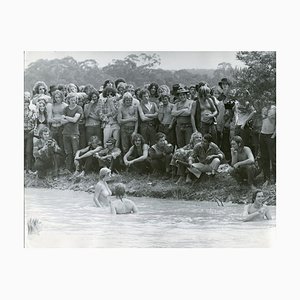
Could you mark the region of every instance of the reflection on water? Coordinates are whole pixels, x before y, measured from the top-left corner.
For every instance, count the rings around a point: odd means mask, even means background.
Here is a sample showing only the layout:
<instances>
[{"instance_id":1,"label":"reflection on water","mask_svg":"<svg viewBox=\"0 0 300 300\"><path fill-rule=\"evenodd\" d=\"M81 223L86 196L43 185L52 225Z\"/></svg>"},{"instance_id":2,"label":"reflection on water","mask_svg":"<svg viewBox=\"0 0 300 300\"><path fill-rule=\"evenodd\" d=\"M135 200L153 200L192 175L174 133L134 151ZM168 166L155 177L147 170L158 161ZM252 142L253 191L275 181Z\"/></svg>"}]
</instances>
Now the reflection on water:
<instances>
[{"instance_id":1,"label":"reflection on water","mask_svg":"<svg viewBox=\"0 0 300 300\"><path fill-rule=\"evenodd\" d=\"M136 215L110 215L108 208L96 208L92 199L93 195L83 192L37 189L25 189L25 222L30 218L39 218L42 223L42 228L39 234L30 235L25 237L25 247L32 247L150 247L154 248L169 247L181 248L218 247L271 247L274 240L275 230L275 207L271 207L271 212L274 220L269 221L249 222L245 223L240 221L244 205L225 203L223 208L214 202L206 202L145 198L132 198L138 207L140 213Z\"/></svg>"}]
</instances>

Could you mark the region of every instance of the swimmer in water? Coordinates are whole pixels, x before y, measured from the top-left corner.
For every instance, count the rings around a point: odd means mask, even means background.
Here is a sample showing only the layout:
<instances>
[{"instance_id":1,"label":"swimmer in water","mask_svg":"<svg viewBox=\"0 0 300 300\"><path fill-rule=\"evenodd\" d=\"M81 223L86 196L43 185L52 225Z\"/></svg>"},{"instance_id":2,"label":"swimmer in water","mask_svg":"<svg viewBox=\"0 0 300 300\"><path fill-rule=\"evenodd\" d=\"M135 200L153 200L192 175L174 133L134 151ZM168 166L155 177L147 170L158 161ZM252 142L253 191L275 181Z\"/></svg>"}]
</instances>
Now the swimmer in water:
<instances>
[{"instance_id":1,"label":"swimmer in water","mask_svg":"<svg viewBox=\"0 0 300 300\"><path fill-rule=\"evenodd\" d=\"M115 188L115 192L116 200L110 202L111 213L114 214L123 214L138 213L138 210L134 202L128 199L122 197L125 195L125 185L121 183L118 183Z\"/></svg>"},{"instance_id":2,"label":"swimmer in water","mask_svg":"<svg viewBox=\"0 0 300 300\"><path fill-rule=\"evenodd\" d=\"M272 219L270 211L267 205L263 204L264 199L264 195L262 191L261 190L257 190L253 193L252 200L252 204L249 204L245 206L243 216L243 221L245 222L250 221L263 220L265 219L270 220Z\"/></svg>"},{"instance_id":3,"label":"swimmer in water","mask_svg":"<svg viewBox=\"0 0 300 300\"><path fill-rule=\"evenodd\" d=\"M97 207L103 207L108 206L109 202L108 197L112 195L112 193L106 181L111 177L111 170L105 167L102 167L99 173L99 180L95 187L95 191L93 199Z\"/></svg>"}]
</instances>

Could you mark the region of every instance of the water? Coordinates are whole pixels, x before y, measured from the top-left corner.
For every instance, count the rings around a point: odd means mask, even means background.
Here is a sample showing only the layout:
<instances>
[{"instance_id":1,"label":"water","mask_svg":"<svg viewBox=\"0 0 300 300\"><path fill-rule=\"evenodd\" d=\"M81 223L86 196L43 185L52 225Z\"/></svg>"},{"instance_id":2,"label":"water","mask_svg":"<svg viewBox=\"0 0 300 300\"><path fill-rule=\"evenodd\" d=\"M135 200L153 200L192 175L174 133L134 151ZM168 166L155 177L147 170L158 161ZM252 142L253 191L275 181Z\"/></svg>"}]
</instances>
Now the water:
<instances>
[{"instance_id":1,"label":"water","mask_svg":"<svg viewBox=\"0 0 300 300\"><path fill-rule=\"evenodd\" d=\"M245 222L240 221L243 210L243 205L229 203L225 203L223 208L214 202L206 202L148 198L136 198L130 197L136 204L139 210L139 214L121 215L111 215L108 208L101 208L95 207L91 194L82 192L41 189L25 189L25 222L30 218L37 218L41 220L42 224L39 234L25 235L25 247L113 247L172 248L241 247L270 247L274 243L275 229L275 206L270 207L273 219L269 221Z\"/></svg>"}]
</instances>

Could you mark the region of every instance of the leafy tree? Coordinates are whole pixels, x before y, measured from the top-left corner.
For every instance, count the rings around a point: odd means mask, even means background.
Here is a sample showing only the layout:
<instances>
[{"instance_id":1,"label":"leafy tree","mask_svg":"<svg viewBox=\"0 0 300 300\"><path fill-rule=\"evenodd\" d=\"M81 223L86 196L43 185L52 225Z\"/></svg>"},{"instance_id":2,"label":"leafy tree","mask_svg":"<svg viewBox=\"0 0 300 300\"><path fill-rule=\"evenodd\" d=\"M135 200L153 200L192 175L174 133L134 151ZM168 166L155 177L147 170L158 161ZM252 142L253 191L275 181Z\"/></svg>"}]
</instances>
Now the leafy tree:
<instances>
[{"instance_id":1,"label":"leafy tree","mask_svg":"<svg viewBox=\"0 0 300 300\"><path fill-rule=\"evenodd\" d=\"M276 52L264 51L242 51L237 53L237 58L245 63L246 67L241 69L235 73L234 77L236 81L235 84L238 87L242 89L247 89L250 93L252 100L261 99L263 93L267 91L271 93L271 98L276 102Z\"/></svg>"}]
</instances>

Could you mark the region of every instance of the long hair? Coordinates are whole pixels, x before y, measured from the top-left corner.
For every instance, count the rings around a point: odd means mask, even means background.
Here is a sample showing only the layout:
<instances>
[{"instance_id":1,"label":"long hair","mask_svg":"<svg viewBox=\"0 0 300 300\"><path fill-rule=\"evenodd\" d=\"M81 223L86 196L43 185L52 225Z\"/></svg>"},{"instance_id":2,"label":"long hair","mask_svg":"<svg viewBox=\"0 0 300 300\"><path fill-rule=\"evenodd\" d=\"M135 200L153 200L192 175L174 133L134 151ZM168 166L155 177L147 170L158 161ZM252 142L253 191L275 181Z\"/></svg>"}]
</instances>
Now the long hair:
<instances>
[{"instance_id":1,"label":"long hair","mask_svg":"<svg viewBox=\"0 0 300 300\"><path fill-rule=\"evenodd\" d=\"M258 193L263 191L259 189L258 189L254 191L252 195L252 203L254 203L256 199Z\"/></svg>"},{"instance_id":2,"label":"long hair","mask_svg":"<svg viewBox=\"0 0 300 300\"><path fill-rule=\"evenodd\" d=\"M55 99L55 96L58 95L59 95L59 96L61 99L63 103L64 99L64 94L63 92L59 90L55 90L52 94L53 103L57 103Z\"/></svg>"},{"instance_id":3,"label":"long hair","mask_svg":"<svg viewBox=\"0 0 300 300\"><path fill-rule=\"evenodd\" d=\"M233 137L231 141L235 141L238 145L241 150L244 146L244 142L243 140L239 135L238 137L237 135Z\"/></svg>"},{"instance_id":4,"label":"long hair","mask_svg":"<svg viewBox=\"0 0 300 300\"><path fill-rule=\"evenodd\" d=\"M137 133L133 135L132 138L132 145L134 145L135 141L139 139L141 140L141 145L143 146L145 144L145 140L143 136L140 134Z\"/></svg>"},{"instance_id":5,"label":"long hair","mask_svg":"<svg viewBox=\"0 0 300 300\"><path fill-rule=\"evenodd\" d=\"M33 89L33 93L34 95L39 94L39 87L42 86L44 87L45 91L44 95L45 94L47 94L48 90L48 88L46 84L44 83L46 82L41 81L37 81L34 85Z\"/></svg>"},{"instance_id":6,"label":"long hair","mask_svg":"<svg viewBox=\"0 0 300 300\"><path fill-rule=\"evenodd\" d=\"M149 91L151 96L152 96L150 90L151 92L152 87L155 87L156 89L154 96L157 97L158 97L158 89L159 87L157 83L151 83L148 88Z\"/></svg>"}]
</instances>

